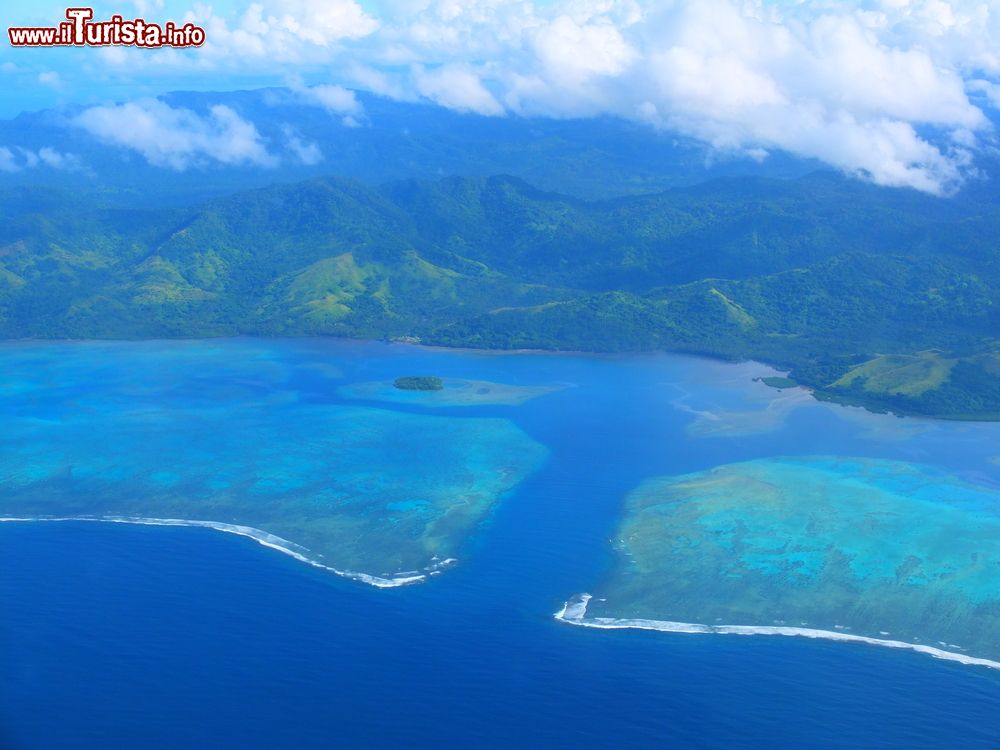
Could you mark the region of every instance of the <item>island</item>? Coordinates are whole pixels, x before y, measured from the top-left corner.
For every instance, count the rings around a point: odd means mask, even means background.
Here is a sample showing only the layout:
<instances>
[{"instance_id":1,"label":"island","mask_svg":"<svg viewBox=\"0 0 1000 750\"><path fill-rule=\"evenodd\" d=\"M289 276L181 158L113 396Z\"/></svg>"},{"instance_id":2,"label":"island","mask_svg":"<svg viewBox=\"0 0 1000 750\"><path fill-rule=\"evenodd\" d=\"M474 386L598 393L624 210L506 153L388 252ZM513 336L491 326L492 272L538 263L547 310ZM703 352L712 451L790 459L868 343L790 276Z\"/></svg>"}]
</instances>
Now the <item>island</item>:
<instances>
[{"instance_id":1,"label":"island","mask_svg":"<svg viewBox=\"0 0 1000 750\"><path fill-rule=\"evenodd\" d=\"M756 381L775 389L781 390L798 387L798 383L789 377L779 376L768 376L766 377L755 378Z\"/></svg>"},{"instance_id":2,"label":"island","mask_svg":"<svg viewBox=\"0 0 1000 750\"><path fill-rule=\"evenodd\" d=\"M518 385L471 379L420 376L399 378L393 381L373 381L349 384L339 388L338 394L346 398L393 404L403 404L430 407L517 406L527 401L565 388L566 384L544 385Z\"/></svg>"},{"instance_id":3,"label":"island","mask_svg":"<svg viewBox=\"0 0 1000 750\"><path fill-rule=\"evenodd\" d=\"M407 376L396 378L393 383L394 387L401 390L416 391L438 391L443 389L444 385L441 378L434 376Z\"/></svg>"}]
</instances>

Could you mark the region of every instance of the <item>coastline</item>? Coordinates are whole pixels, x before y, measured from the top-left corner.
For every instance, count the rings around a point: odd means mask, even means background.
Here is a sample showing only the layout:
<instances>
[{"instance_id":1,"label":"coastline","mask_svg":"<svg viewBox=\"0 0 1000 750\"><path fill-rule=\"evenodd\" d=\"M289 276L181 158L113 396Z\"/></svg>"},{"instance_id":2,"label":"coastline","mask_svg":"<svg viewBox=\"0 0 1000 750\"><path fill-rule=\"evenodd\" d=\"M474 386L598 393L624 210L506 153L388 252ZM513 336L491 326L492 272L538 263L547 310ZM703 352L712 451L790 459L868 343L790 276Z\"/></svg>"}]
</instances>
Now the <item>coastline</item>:
<instances>
[{"instance_id":1,"label":"coastline","mask_svg":"<svg viewBox=\"0 0 1000 750\"><path fill-rule=\"evenodd\" d=\"M431 351L456 352L488 357L505 355L570 356L615 359L634 357L668 355L689 357L715 362L734 364L753 362L769 368L783 376L795 369L795 364L786 360L772 359L752 355L738 356L695 349L671 349L607 350L550 349L527 347L493 348L451 345L404 337L364 338L347 335L311 334L256 335L233 332L222 332L203 336L99 337L38 337L6 338L0 339L0 344L60 344L163 342L190 342L228 340L265 341L328 340L349 342L360 345L374 343L390 346L409 347ZM803 389L817 402L860 408L874 414L949 422L994 423L1000 421L1000 413L993 412L981 413L932 414L887 405L877 397L866 399L853 394L834 393L814 384L796 381L797 387Z\"/></svg>"},{"instance_id":2,"label":"coastline","mask_svg":"<svg viewBox=\"0 0 1000 750\"><path fill-rule=\"evenodd\" d=\"M576 596L565 603L560 611L553 614L556 620L575 626L607 630L622 629L648 630L674 633L733 635L768 635L789 636L857 643L913 651L943 660L1000 670L1000 661L971 656L931 646L811 628L778 626L716 625L645 619L633 619L598 617L586 618L587 606L593 595L585 593Z\"/></svg>"},{"instance_id":3,"label":"coastline","mask_svg":"<svg viewBox=\"0 0 1000 750\"><path fill-rule=\"evenodd\" d=\"M96 517L92 516L74 516L56 517L36 516L32 517L0 517L0 523L67 522L89 522L140 525L206 528L252 539L262 546L272 549L314 567L331 572L338 576L370 585L377 588L394 588L424 582L434 575L440 574L443 569L457 562L453 557L436 562L421 571L411 571L399 573L390 578L354 571L341 570L324 564L310 557L308 549L270 533L253 527L209 521L121 516Z\"/></svg>"}]
</instances>

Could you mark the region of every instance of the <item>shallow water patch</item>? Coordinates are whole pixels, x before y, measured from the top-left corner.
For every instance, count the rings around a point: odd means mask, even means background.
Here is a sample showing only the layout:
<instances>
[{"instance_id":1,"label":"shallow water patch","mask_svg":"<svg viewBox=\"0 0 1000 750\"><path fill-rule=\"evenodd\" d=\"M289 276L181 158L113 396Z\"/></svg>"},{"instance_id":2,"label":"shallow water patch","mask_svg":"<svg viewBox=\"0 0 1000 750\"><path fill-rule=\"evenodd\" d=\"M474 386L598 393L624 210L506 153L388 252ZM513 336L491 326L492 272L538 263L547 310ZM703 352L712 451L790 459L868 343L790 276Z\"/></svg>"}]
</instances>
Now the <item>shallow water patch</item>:
<instances>
[{"instance_id":1,"label":"shallow water patch","mask_svg":"<svg viewBox=\"0 0 1000 750\"><path fill-rule=\"evenodd\" d=\"M620 562L586 609L591 619L609 624L635 621L697 623L704 633L719 625L803 629L922 644L983 658L1000 658L1000 491L970 483L931 467L896 461L821 457L764 459L725 465L707 471L646 481L628 497L625 516L614 538Z\"/></svg>"}]
</instances>

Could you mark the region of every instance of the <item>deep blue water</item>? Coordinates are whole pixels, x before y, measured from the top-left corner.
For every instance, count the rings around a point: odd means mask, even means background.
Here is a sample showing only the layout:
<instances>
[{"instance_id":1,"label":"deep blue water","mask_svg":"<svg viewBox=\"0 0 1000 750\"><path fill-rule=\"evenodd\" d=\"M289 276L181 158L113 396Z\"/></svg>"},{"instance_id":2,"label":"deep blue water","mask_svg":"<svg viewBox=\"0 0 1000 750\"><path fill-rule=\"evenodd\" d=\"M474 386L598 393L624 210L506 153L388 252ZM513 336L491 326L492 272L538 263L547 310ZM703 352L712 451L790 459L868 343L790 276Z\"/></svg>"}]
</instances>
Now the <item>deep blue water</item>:
<instances>
[{"instance_id":1,"label":"deep blue water","mask_svg":"<svg viewBox=\"0 0 1000 750\"><path fill-rule=\"evenodd\" d=\"M240 538L208 530L91 524L0 524L0 745L12 748L285 748L703 747L710 748L1000 748L1000 673L881 648L787 638L706 636L573 628L551 618L567 596L597 584L612 563L609 544L625 494L644 478L766 455L841 454L929 461L980 482L997 482L998 426L928 424L812 405L789 411L780 429L731 437L690 437L691 414L672 405L683 390L691 394L683 404L726 420L726 411L761 412L772 392L747 384L750 369L676 357L611 358L483 355L333 342L272 343L283 362L337 361L346 382L422 372L523 384L569 382L575 386L517 407L478 407L445 413L508 417L552 451L547 464L508 499L470 543L458 567L424 585L385 591L346 581ZM246 382L238 372L199 361L197 383L180 366L133 374L171 399L244 398L248 391L294 389L305 399L336 401L335 383L313 370L295 368L292 380ZM73 350L75 386L59 380L60 394L84 400L95 386L83 361L108 361L107 349ZM219 359L233 363L258 343L232 342ZM44 409L45 393L25 393L25 408Z\"/></svg>"}]
</instances>

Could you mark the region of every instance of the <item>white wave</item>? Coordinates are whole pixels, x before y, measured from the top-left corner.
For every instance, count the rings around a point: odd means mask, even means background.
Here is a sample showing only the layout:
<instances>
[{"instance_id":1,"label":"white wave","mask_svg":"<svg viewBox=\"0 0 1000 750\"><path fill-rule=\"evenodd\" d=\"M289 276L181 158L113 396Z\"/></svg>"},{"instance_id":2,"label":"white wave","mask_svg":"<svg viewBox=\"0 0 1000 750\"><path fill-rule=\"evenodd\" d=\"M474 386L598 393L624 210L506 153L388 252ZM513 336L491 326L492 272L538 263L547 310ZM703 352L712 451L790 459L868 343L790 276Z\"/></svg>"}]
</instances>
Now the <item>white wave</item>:
<instances>
[{"instance_id":1,"label":"white wave","mask_svg":"<svg viewBox=\"0 0 1000 750\"><path fill-rule=\"evenodd\" d=\"M95 517L91 516L72 516L60 517L34 516L30 517L0 517L0 522L94 522L160 526L175 526L207 528L252 539L263 546L279 551L309 565L328 571L340 576L381 588L393 588L425 581L429 575L439 573L441 569L458 561L452 558L435 563L427 568L425 572L414 571L395 575L391 577L377 576L361 572L336 569L309 557L309 550L292 542L265 531L247 526L210 521L122 516Z\"/></svg>"},{"instance_id":2,"label":"white wave","mask_svg":"<svg viewBox=\"0 0 1000 750\"><path fill-rule=\"evenodd\" d=\"M584 593L566 602L561 610L554 615L556 619L577 626L602 629L631 629L652 630L664 632L736 635L773 635L792 636L867 644L898 649L908 649L940 659L1000 670L1000 662L971 656L921 644L863 636L842 632L800 627L771 626L710 625L647 619L634 619L599 617L586 618L587 607L592 595Z\"/></svg>"}]
</instances>

